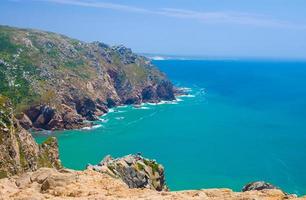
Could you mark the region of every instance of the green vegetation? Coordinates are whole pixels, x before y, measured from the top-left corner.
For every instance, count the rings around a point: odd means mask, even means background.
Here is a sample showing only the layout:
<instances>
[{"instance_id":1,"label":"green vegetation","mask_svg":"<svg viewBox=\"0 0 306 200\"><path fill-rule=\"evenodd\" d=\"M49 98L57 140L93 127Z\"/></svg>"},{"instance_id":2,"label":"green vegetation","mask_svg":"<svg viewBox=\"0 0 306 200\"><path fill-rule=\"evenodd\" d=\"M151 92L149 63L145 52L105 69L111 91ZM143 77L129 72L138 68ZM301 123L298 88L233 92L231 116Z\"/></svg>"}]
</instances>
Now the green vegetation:
<instances>
[{"instance_id":1,"label":"green vegetation","mask_svg":"<svg viewBox=\"0 0 306 200\"><path fill-rule=\"evenodd\" d=\"M151 167L153 172L158 172L159 170L159 164L158 164L154 161L144 159L144 162L146 165Z\"/></svg>"},{"instance_id":2,"label":"green vegetation","mask_svg":"<svg viewBox=\"0 0 306 200\"><path fill-rule=\"evenodd\" d=\"M122 61L121 63L120 56L118 54L114 54L112 57L113 62L115 66L122 66Z\"/></svg>"},{"instance_id":3,"label":"green vegetation","mask_svg":"<svg viewBox=\"0 0 306 200\"><path fill-rule=\"evenodd\" d=\"M15 54L17 52L18 46L12 43L9 36L9 33L5 31L6 32L0 32L0 52L5 52L9 54Z\"/></svg>"},{"instance_id":4,"label":"green vegetation","mask_svg":"<svg viewBox=\"0 0 306 200\"><path fill-rule=\"evenodd\" d=\"M0 170L0 179L8 177L7 172L2 170Z\"/></svg>"},{"instance_id":5,"label":"green vegetation","mask_svg":"<svg viewBox=\"0 0 306 200\"><path fill-rule=\"evenodd\" d=\"M78 60L70 60L64 63L64 66L69 68L73 68L80 67L84 66L84 61L80 59L76 59Z\"/></svg>"},{"instance_id":6,"label":"green vegetation","mask_svg":"<svg viewBox=\"0 0 306 200\"><path fill-rule=\"evenodd\" d=\"M51 50L47 51L48 56L50 56L52 58L57 58L59 56L59 52L55 49L49 49Z\"/></svg>"},{"instance_id":7,"label":"green vegetation","mask_svg":"<svg viewBox=\"0 0 306 200\"><path fill-rule=\"evenodd\" d=\"M45 152L41 155L39 155L38 160L38 166L39 168L44 167L51 168L53 167L50 161L48 156L48 152Z\"/></svg>"},{"instance_id":8,"label":"green vegetation","mask_svg":"<svg viewBox=\"0 0 306 200\"><path fill-rule=\"evenodd\" d=\"M105 100L109 94L118 93L119 98L129 92L135 95L146 85L151 84L148 79L159 76L159 71L149 67L147 60L132 53L130 50L123 47L121 49L109 47L107 45L97 46L97 43L84 43L78 40L69 38L59 34L28 29L21 29L5 26L0 26L0 93L10 98L17 115L32 106L46 104L56 107L60 107L64 94L70 93L73 98L75 94L82 96L86 95L96 99L98 97ZM93 95L92 89L87 87L92 85L96 89L98 94ZM111 79L106 75L112 73ZM115 87L116 91L110 91Z\"/></svg>"},{"instance_id":9,"label":"green vegetation","mask_svg":"<svg viewBox=\"0 0 306 200\"><path fill-rule=\"evenodd\" d=\"M55 138L53 137L48 137L42 144L43 146L43 144L47 145L51 145L52 144L55 142Z\"/></svg>"},{"instance_id":10,"label":"green vegetation","mask_svg":"<svg viewBox=\"0 0 306 200\"><path fill-rule=\"evenodd\" d=\"M137 166L138 170L143 171L145 166L142 164L138 162L137 161Z\"/></svg>"},{"instance_id":11,"label":"green vegetation","mask_svg":"<svg viewBox=\"0 0 306 200\"><path fill-rule=\"evenodd\" d=\"M9 129L13 126L13 122L11 120L11 112L9 108L8 107L8 99L0 94L0 112L1 110L0 115L0 127L4 128L8 128Z\"/></svg>"},{"instance_id":12,"label":"green vegetation","mask_svg":"<svg viewBox=\"0 0 306 200\"><path fill-rule=\"evenodd\" d=\"M128 78L132 83L136 84L140 84L141 82L146 80L147 74L146 69L142 67L135 64L129 64L124 68L125 72L126 73Z\"/></svg>"},{"instance_id":13,"label":"green vegetation","mask_svg":"<svg viewBox=\"0 0 306 200\"><path fill-rule=\"evenodd\" d=\"M21 147L21 145L19 141L19 146L20 160L20 164L23 169L27 168L28 162L27 164L27 159L26 161L25 155Z\"/></svg>"}]
</instances>

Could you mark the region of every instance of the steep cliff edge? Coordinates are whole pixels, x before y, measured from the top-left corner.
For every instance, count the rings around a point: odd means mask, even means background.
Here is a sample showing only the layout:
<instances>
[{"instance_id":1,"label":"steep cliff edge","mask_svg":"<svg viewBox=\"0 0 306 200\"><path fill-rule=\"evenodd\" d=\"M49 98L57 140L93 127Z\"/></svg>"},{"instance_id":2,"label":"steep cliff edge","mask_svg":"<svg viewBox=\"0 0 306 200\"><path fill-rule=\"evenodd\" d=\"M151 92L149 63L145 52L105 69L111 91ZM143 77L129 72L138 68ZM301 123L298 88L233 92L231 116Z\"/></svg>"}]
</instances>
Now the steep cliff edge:
<instances>
[{"instance_id":1,"label":"steep cliff edge","mask_svg":"<svg viewBox=\"0 0 306 200\"><path fill-rule=\"evenodd\" d=\"M274 189L252 190L244 192L234 192L229 189L216 189L192 190L173 192L164 191L158 192L158 191L145 188L138 189L136 188L132 189L119 179L114 178L107 174L94 171L95 170L76 171L64 169L58 170L47 168L42 168L35 172L30 172L26 173L21 176L8 179L0 179L0 200L15 199L50 199L67 200L72 199L85 200L93 199L102 200L131 199L136 200L140 199L145 200L192 200L248 200L274 200L297 199L306 199L302 197L298 198L293 195L288 195L278 189Z\"/></svg>"},{"instance_id":2,"label":"steep cliff edge","mask_svg":"<svg viewBox=\"0 0 306 200\"><path fill-rule=\"evenodd\" d=\"M50 138L42 144L38 145L27 131L20 126L14 116L12 106L10 102L7 98L0 95L0 178L11 176L16 174L20 174L27 171L34 171L41 167L51 167L60 168L61 164L59 158L57 140L54 138Z\"/></svg>"},{"instance_id":3,"label":"steep cliff edge","mask_svg":"<svg viewBox=\"0 0 306 200\"><path fill-rule=\"evenodd\" d=\"M173 84L147 59L134 53L130 49L123 46L109 46L99 42L87 43L54 33L28 29L21 29L4 26L0 26L0 93L10 98L18 111L20 123L24 128L49 129L71 129L86 126L85 120L95 120L100 115L107 112L109 107L124 104L137 104L143 102L157 102L161 100L175 100Z\"/></svg>"}]
</instances>

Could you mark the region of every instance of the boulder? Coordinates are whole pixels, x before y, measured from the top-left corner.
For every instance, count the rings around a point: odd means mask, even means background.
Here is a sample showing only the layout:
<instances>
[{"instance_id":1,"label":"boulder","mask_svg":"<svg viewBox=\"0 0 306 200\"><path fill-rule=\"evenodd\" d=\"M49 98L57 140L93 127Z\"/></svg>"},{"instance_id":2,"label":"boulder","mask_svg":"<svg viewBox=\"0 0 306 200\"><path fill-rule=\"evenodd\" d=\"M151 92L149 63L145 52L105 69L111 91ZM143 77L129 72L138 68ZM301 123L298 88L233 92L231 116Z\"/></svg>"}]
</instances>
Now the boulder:
<instances>
[{"instance_id":1,"label":"boulder","mask_svg":"<svg viewBox=\"0 0 306 200\"><path fill-rule=\"evenodd\" d=\"M52 190L57 188L58 187L64 187L76 181L77 180L77 176L74 174L68 172L64 173L61 173L57 171L54 172L49 174L48 176L43 182L41 186L41 191L44 192L48 190Z\"/></svg>"},{"instance_id":2,"label":"boulder","mask_svg":"<svg viewBox=\"0 0 306 200\"><path fill-rule=\"evenodd\" d=\"M31 119L25 114L23 113L19 115L18 118L19 123L23 128L28 129L32 128L33 125Z\"/></svg>"},{"instance_id":3,"label":"boulder","mask_svg":"<svg viewBox=\"0 0 306 200\"><path fill-rule=\"evenodd\" d=\"M143 101L149 101L155 99L156 99L156 95L155 88L153 86L149 86L145 88L142 90L142 97Z\"/></svg>"},{"instance_id":4,"label":"boulder","mask_svg":"<svg viewBox=\"0 0 306 200\"><path fill-rule=\"evenodd\" d=\"M30 107L27 111L26 109L25 114L29 117L32 122L35 122L38 117L41 113L41 106L34 106Z\"/></svg>"},{"instance_id":5,"label":"boulder","mask_svg":"<svg viewBox=\"0 0 306 200\"><path fill-rule=\"evenodd\" d=\"M17 187L21 188L21 189L26 187L32 183L31 179L31 175L29 173L25 173L23 174L15 180L17 181L15 182Z\"/></svg>"},{"instance_id":6,"label":"boulder","mask_svg":"<svg viewBox=\"0 0 306 200\"><path fill-rule=\"evenodd\" d=\"M243 192L255 190L273 189L278 189L277 187L269 183L262 181L255 181L257 182L253 182L249 183L242 188L242 190Z\"/></svg>"},{"instance_id":7,"label":"boulder","mask_svg":"<svg viewBox=\"0 0 306 200\"><path fill-rule=\"evenodd\" d=\"M97 109L96 103L91 99L89 98L86 98L76 101L76 108L77 112L88 120L93 121L98 120L97 115L96 117L95 113Z\"/></svg>"}]
</instances>

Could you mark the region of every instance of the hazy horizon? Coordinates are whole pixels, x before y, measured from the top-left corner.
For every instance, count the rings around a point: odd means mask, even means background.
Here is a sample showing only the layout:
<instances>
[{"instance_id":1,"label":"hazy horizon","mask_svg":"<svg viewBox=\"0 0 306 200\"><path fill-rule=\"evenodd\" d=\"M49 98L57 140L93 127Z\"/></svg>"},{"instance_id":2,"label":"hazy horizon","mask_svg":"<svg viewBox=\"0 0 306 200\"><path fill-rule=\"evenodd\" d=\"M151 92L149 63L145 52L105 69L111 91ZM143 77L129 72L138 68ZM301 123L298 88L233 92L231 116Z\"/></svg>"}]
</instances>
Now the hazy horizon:
<instances>
[{"instance_id":1,"label":"hazy horizon","mask_svg":"<svg viewBox=\"0 0 306 200\"><path fill-rule=\"evenodd\" d=\"M211 58L248 59L275 59L306 60L306 11L305 13L306 3L301 0L292 1L280 0L248 2L241 0L233 2L222 0L217 4L211 0L205 0L200 2L193 0L187 2L182 0L143 2L133 0L128 2L121 0L106 1L88 0L29 0L25 1L15 0L3 0L0 9L1 15L0 24L17 27L38 29L63 34L87 42L100 41L110 45L123 44L138 53L147 54Z\"/></svg>"}]
</instances>

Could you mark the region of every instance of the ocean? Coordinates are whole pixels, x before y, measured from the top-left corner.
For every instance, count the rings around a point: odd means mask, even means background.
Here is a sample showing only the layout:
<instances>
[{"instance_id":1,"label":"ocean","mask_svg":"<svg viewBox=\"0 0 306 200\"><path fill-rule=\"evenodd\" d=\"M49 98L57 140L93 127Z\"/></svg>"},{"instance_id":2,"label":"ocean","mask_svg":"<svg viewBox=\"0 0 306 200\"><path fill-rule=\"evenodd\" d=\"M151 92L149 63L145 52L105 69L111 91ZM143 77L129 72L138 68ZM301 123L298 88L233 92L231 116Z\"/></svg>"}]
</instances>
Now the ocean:
<instances>
[{"instance_id":1,"label":"ocean","mask_svg":"<svg viewBox=\"0 0 306 200\"><path fill-rule=\"evenodd\" d=\"M306 61L216 60L160 60L153 63L167 74L177 87L186 87L190 95L178 97L177 101L171 102L163 102L157 105L145 104L138 108L131 106L125 106L111 109L110 113L101 117L101 121L92 129L73 130L52 133L58 138L62 163L66 167L76 169L84 169L88 163L96 164L109 154L115 157L140 152L146 157L155 159L165 167L167 183L171 190L211 188L230 188L238 192L245 184L252 181L263 180L271 183L290 193L295 193L299 195L306 194ZM46 138L48 133L35 135L36 140L40 142Z\"/></svg>"}]
</instances>

